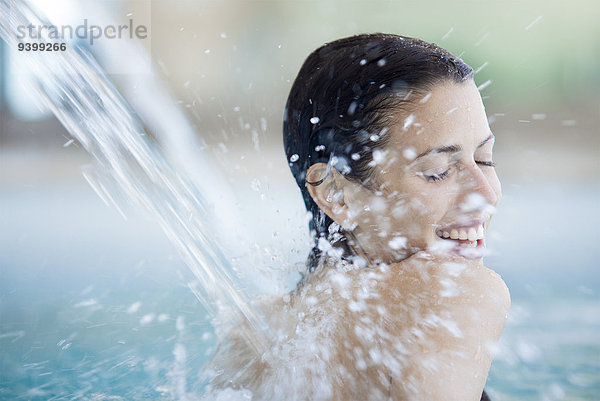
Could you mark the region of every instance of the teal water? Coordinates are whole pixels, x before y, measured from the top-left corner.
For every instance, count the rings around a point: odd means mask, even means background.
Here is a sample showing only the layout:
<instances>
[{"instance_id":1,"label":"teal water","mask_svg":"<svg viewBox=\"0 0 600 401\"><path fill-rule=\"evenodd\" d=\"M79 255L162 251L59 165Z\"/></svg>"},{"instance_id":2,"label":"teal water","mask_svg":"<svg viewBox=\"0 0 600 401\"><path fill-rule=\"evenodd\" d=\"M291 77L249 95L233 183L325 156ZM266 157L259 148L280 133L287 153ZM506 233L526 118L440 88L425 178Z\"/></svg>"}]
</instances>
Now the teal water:
<instances>
[{"instance_id":1,"label":"teal water","mask_svg":"<svg viewBox=\"0 0 600 401\"><path fill-rule=\"evenodd\" d=\"M143 214L131 216L126 222L114 209L108 209L82 180L78 185L71 184L28 182L5 185L0 190L0 269L0 400L195 400L201 392L203 384L203 365L215 351L215 336L208 315L186 285L195 279L154 222ZM579 238L577 251L571 257L573 266L563 266L569 273L564 275L551 263L566 263L552 250L563 251L559 246L528 249L537 254L537 266L507 239L515 220L533 211L528 207L544 190L519 191L521 198L512 198L506 188L506 208L495 222L497 240L490 239L496 253L487 262L503 275L511 290L512 310L486 387L494 400L595 400L600 387L600 309L598 274L594 266L583 262L596 256L593 237ZM295 193L272 193L283 202L295 202ZM573 190L582 205L594 193ZM562 203L578 199L548 200L547 206L559 208ZM265 224L278 226L279 220L266 217ZM257 203L254 211L269 214ZM517 237L515 244L523 244Z\"/></svg>"}]
</instances>

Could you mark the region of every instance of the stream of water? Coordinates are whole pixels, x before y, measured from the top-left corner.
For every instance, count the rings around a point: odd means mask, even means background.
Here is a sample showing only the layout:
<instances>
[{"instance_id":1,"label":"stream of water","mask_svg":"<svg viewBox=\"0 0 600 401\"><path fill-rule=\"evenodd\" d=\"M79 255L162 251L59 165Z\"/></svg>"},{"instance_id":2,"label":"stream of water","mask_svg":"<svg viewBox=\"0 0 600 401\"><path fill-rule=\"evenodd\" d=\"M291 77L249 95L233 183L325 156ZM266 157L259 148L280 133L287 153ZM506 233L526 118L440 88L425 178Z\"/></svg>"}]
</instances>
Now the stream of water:
<instances>
[{"instance_id":1,"label":"stream of water","mask_svg":"<svg viewBox=\"0 0 600 401\"><path fill-rule=\"evenodd\" d=\"M135 114L111 83L91 55L81 48L68 44L65 51L51 52L21 52L18 56L26 58L28 67L35 77L35 91L70 133L94 159L94 165L84 171L84 176L102 199L125 215L121 206L124 199L147 209L158 220L165 233L176 247L200 284L189 287L213 317L238 311L259 334L248 338L254 346L261 348L267 330L263 320L236 285L231 266L220 246L211 235L211 211L201 193L179 172L174 169L145 131ZM51 25L25 1L0 0L0 36L11 47L16 47L18 42L17 30L19 26ZM53 43L57 40L44 36L39 42Z\"/></svg>"}]
</instances>

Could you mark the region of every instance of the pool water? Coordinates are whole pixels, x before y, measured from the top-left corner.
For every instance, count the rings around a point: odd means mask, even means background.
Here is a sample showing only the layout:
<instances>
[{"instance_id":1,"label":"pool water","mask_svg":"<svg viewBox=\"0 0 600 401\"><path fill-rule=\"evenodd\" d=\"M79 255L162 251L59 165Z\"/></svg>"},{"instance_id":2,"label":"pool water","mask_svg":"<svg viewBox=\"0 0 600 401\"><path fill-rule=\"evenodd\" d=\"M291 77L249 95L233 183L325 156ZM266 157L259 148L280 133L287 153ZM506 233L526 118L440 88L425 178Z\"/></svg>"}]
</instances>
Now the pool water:
<instances>
[{"instance_id":1,"label":"pool water","mask_svg":"<svg viewBox=\"0 0 600 401\"><path fill-rule=\"evenodd\" d=\"M203 365L216 350L216 336L208 316L187 286L194 278L157 226L147 215L131 211L125 221L115 210L107 208L83 180L74 182L28 180L8 182L0 186L0 332L0 400L198 400L204 384ZM503 205L490 233L490 247L497 252L487 259L487 264L502 274L512 293L512 310L485 388L493 400L595 400L600 389L600 278L594 263L599 257L593 230L600 221L592 199L598 199L598 190L573 187L568 198L552 196L553 186L527 189L505 186ZM252 218L263 218L263 227L279 227L278 235L269 237L270 245L286 242L285 236L296 235L281 228L290 218L303 233L302 205L286 184L280 187L271 183L269 197L293 206L291 212L271 213L259 199L249 209L256 211L245 224L254 225ZM561 233L565 224L579 224L580 238L553 243L553 233L538 228L552 210L564 210L551 229ZM302 260L304 248L281 254L281 264ZM526 214L530 224L508 236ZM535 202L541 197L548 200L540 211ZM565 208L573 202L581 206L576 210ZM536 227L542 238L532 238Z\"/></svg>"}]
</instances>

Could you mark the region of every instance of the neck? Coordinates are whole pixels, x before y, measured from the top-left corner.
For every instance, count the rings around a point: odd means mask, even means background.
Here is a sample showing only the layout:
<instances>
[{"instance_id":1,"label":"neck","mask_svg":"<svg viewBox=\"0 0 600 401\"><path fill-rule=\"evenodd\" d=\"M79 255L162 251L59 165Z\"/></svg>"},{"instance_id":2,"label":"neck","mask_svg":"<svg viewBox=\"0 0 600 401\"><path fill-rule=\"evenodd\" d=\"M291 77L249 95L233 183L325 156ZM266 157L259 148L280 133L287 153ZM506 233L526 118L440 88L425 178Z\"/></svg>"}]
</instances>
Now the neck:
<instances>
[{"instance_id":1,"label":"neck","mask_svg":"<svg viewBox=\"0 0 600 401\"><path fill-rule=\"evenodd\" d=\"M365 261L367 265L372 267L382 263L390 265L401 261L409 257L414 253L410 249L394 250L388 247L387 243L382 246L379 244L386 243L380 238L373 239L369 237L362 232L358 226L352 231L343 231L343 235L347 238L347 246L352 254L361 258Z\"/></svg>"}]
</instances>

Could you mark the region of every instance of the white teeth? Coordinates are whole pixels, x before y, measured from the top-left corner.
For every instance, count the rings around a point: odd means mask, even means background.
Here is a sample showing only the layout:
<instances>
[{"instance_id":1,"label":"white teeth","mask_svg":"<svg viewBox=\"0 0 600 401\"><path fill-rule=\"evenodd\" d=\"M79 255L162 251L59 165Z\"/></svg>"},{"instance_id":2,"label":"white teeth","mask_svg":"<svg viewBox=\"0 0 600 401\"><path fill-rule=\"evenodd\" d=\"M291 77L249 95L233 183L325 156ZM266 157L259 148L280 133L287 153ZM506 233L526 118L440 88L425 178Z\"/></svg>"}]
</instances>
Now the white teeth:
<instances>
[{"instance_id":1,"label":"white teeth","mask_svg":"<svg viewBox=\"0 0 600 401\"><path fill-rule=\"evenodd\" d=\"M477 231L477 238L479 239L483 239L484 237L484 232L483 225L479 225Z\"/></svg>"},{"instance_id":2,"label":"white teeth","mask_svg":"<svg viewBox=\"0 0 600 401\"><path fill-rule=\"evenodd\" d=\"M437 230L436 233L439 237L447 239L460 240L464 241L468 240L469 242L463 244L471 247L476 247L478 242L476 241L483 239L485 235L485 229L483 223L473 227L468 227L457 229L452 229L449 231Z\"/></svg>"},{"instance_id":3,"label":"white teeth","mask_svg":"<svg viewBox=\"0 0 600 401\"><path fill-rule=\"evenodd\" d=\"M468 229L467 238L470 241L476 241L477 237L477 232L475 228L472 227Z\"/></svg>"}]
</instances>

